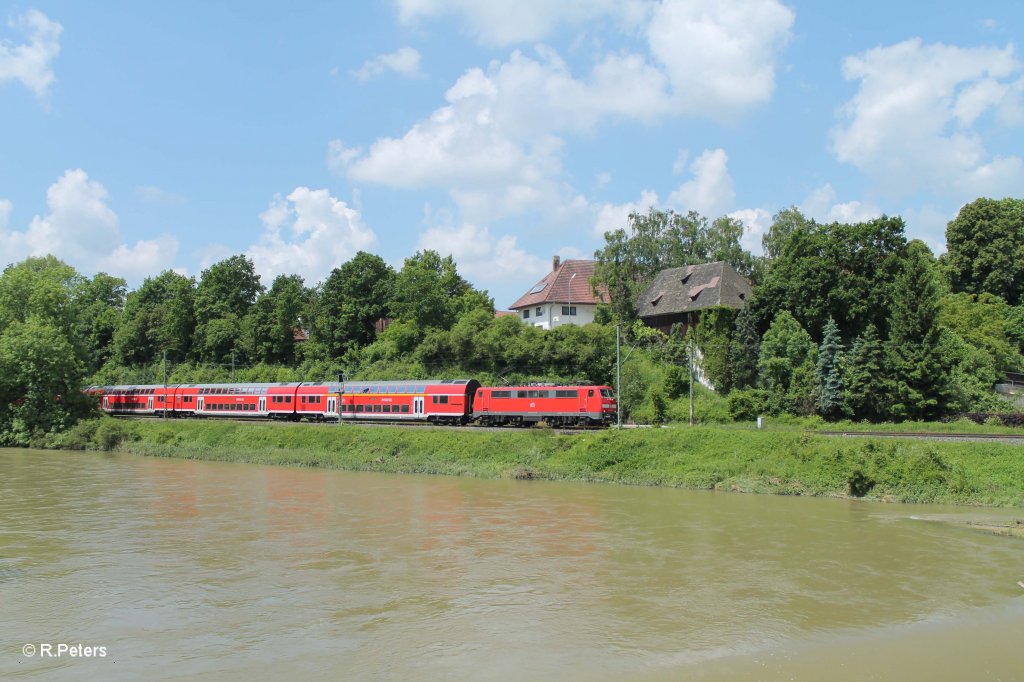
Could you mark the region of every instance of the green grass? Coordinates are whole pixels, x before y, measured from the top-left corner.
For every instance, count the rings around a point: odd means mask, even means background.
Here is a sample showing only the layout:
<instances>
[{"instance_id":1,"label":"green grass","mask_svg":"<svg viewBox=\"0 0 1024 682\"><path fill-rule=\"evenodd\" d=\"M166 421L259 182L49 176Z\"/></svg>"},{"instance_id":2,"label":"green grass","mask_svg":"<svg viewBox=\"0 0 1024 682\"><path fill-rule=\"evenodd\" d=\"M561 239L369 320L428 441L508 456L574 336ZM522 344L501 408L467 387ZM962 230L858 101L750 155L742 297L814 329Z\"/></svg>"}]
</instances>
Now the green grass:
<instances>
[{"instance_id":1,"label":"green grass","mask_svg":"<svg viewBox=\"0 0 1024 682\"><path fill-rule=\"evenodd\" d=\"M56 447L114 447L141 455L338 469L501 478L542 478L778 494L863 497L878 500L1024 507L1024 447L1011 443L953 442L832 437L793 428L753 430L732 427L710 426L592 431L563 436L544 429L481 431L472 429L382 428L360 426L161 420L120 421L105 419L69 431Z\"/></svg>"}]
</instances>

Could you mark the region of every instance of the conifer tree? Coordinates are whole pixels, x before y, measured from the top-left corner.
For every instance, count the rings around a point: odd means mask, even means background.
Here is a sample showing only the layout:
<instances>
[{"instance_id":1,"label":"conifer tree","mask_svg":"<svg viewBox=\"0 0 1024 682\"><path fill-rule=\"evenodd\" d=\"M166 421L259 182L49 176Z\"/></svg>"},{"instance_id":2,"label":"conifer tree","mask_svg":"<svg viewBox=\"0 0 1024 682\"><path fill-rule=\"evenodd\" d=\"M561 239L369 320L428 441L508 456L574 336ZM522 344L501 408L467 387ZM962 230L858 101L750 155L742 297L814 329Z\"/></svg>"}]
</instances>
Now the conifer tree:
<instances>
[{"instance_id":1,"label":"conifer tree","mask_svg":"<svg viewBox=\"0 0 1024 682\"><path fill-rule=\"evenodd\" d=\"M887 412L888 397L887 384L885 376L885 354L875 326L870 323L865 330L854 342L845 359L844 386L843 392L846 411L857 419L866 419L873 422L881 421Z\"/></svg>"},{"instance_id":2,"label":"conifer tree","mask_svg":"<svg viewBox=\"0 0 1024 682\"><path fill-rule=\"evenodd\" d=\"M939 301L939 289L930 261L930 254L922 243L919 248L911 248L895 283L893 301L889 319L889 337L885 345L886 366L893 379L892 392L892 416L896 419L933 419L939 417L948 407L950 400L950 369L940 350Z\"/></svg>"},{"instance_id":3,"label":"conifer tree","mask_svg":"<svg viewBox=\"0 0 1024 682\"><path fill-rule=\"evenodd\" d=\"M738 313L735 322L735 330L729 352L729 364L732 369L733 377L733 388L741 389L753 387L757 381L758 371L757 365L760 352L761 337L758 331L758 317L752 305L748 305Z\"/></svg>"},{"instance_id":4,"label":"conifer tree","mask_svg":"<svg viewBox=\"0 0 1024 682\"><path fill-rule=\"evenodd\" d=\"M843 401L842 390L843 386L842 375L840 366L843 349L839 329L834 319L830 316L822 331L822 341L819 347L818 359L816 367L816 375L818 388L817 395L817 412L827 418L833 418L839 415Z\"/></svg>"}]
</instances>

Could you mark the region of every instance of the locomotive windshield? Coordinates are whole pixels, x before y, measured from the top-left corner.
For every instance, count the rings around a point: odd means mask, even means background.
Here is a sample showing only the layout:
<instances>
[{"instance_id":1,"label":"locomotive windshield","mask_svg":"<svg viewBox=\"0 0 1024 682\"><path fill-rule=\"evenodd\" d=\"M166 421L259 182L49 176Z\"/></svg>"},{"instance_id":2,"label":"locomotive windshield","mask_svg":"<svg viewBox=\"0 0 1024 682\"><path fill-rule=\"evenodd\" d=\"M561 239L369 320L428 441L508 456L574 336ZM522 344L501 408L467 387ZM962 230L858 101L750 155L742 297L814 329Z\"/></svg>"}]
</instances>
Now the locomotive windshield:
<instances>
[{"instance_id":1,"label":"locomotive windshield","mask_svg":"<svg viewBox=\"0 0 1024 682\"><path fill-rule=\"evenodd\" d=\"M601 390L601 394L603 397L610 398L614 397L613 392L611 389L607 388L602 388Z\"/></svg>"}]
</instances>

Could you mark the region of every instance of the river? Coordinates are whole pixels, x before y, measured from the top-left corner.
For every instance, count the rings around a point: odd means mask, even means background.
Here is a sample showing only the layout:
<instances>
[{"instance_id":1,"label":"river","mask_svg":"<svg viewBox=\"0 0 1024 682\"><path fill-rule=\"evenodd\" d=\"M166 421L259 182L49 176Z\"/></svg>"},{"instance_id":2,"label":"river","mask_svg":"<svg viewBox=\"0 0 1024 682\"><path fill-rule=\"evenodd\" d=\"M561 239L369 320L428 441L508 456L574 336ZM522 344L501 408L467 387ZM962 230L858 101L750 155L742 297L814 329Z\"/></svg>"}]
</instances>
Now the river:
<instances>
[{"instance_id":1,"label":"river","mask_svg":"<svg viewBox=\"0 0 1024 682\"><path fill-rule=\"evenodd\" d=\"M1007 680L1024 678L1024 541L979 533L946 520L1024 518L1024 511L905 505L535 481L493 481L166 460L116 454L0 450L0 677L18 679L271 679L676 680L866 680ZM96 647L91 657L54 656L60 644Z\"/></svg>"}]
</instances>

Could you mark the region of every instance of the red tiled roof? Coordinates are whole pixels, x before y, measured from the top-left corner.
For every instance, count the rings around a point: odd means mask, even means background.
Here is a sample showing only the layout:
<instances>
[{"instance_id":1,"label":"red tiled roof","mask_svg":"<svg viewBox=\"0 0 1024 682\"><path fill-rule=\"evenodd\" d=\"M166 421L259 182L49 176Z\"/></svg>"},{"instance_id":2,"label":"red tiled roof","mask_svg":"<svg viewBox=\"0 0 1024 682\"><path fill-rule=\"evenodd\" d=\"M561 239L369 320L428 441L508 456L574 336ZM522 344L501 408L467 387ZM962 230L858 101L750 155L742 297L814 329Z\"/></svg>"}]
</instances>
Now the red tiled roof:
<instances>
[{"instance_id":1,"label":"red tiled roof","mask_svg":"<svg viewBox=\"0 0 1024 682\"><path fill-rule=\"evenodd\" d=\"M589 281L595 273L596 261L590 260L567 260L562 262L522 296L509 308L513 310L549 303L565 303L596 304L609 301L607 287L599 287L599 297L594 294Z\"/></svg>"}]
</instances>

